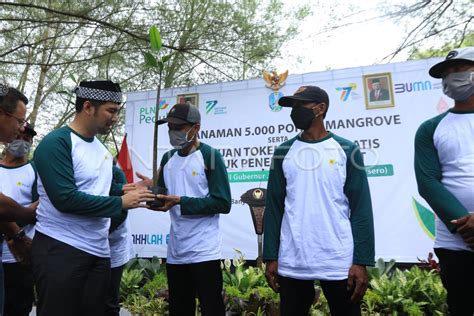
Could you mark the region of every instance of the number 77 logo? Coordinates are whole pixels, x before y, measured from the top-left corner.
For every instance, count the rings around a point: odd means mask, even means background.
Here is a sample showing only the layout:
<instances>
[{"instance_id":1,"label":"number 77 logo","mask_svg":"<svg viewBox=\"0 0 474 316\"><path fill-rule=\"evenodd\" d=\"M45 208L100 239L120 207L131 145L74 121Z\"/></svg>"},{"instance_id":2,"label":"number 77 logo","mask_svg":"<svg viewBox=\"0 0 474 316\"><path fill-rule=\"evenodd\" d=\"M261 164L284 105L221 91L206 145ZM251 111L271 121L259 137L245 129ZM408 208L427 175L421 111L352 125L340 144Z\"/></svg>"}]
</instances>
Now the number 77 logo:
<instances>
[{"instance_id":1,"label":"number 77 logo","mask_svg":"<svg viewBox=\"0 0 474 316\"><path fill-rule=\"evenodd\" d=\"M216 100L209 100L211 101L206 101L206 114L209 114L214 108L217 105L218 101Z\"/></svg>"}]
</instances>

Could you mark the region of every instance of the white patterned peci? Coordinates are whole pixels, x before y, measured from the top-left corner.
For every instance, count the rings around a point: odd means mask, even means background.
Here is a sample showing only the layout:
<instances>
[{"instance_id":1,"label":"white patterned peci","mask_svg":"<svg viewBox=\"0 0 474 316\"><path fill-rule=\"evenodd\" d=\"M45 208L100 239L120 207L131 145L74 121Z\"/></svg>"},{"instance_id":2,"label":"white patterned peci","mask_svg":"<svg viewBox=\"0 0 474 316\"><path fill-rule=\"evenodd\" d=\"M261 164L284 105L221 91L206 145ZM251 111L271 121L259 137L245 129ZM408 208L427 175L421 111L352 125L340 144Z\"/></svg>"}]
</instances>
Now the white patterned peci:
<instances>
[{"instance_id":1,"label":"white patterned peci","mask_svg":"<svg viewBox=\"0 0 474 316\"><path fill-rule=\"evenodd\" d=\"M116 103L122 103L122 93L120 92L97 89L79 86L74 89L74 93L79 97L85 99L90 99L100 101L108 101Z\"/></svg>"},{"instance_id":2,"label":"white patterned peci","mask_svg":"<svg viewBox=\"0 0 474 316\"><path fill-rule=\"evenodd\" d=\"M0 83L0 96L5 96L8 92L9 88L7 84L3 83Z\"/></svg>"}]
</instances>

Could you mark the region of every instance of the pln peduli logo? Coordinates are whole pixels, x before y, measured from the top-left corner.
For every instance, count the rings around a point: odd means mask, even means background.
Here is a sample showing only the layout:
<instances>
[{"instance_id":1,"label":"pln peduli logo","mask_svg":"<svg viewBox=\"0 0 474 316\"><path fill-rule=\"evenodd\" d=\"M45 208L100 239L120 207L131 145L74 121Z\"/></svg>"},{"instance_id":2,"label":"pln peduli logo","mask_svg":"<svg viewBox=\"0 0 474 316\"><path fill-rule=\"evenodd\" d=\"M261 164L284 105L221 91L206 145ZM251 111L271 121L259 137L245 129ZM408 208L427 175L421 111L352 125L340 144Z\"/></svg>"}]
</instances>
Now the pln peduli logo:
<instances>
[{"instance_id":1,"label":"pln peduli logo","mask_svg":"<svg viewBox=\"0 0 474 316\"><path fill-rule=\"evenodd\" d=\"M356 83L350 83L346 86L342 87L336 87L335 89L340 92L340 97L339 97L342 102L345 102L349 100L349 98L352 100L356 100L361 98L361 96L354 91L358 88L357 87Z\"/></svg>"},{"instance_id":2,"label":"pln peduli logo","mask_svg":"<svg viewBox=\"0 0 474 316\"><path fill-rule=\"evenodd\" d=\"M282 107L278 104L278 100L284 95L278 90L283 87L288 76L288 70L280 74L275 71L267 72L263 70L263 78L267 84L265 86L273 91L268 98L270 108L272 112L277 112L281 111Z\"/></svg>"},{"instance_id":3,"label":"pln peduli logo","mask_svg":"<svg viewBox=\"0 0 474 316\"><path fill-rule=\"evenodd\" d=\"M156 105L148 106L150 105L146 105L138 108L139 114L138 116L139 124L151 124L155 123L155 117L156 109L157 109ZM169 106L169 104L166 99L160 99L159 105L158 108L160 112L159 113L160 115L158 119L161 119L166 117L166 111L161 112L161 110L166 110Z\"/></svg>"},{"instance_id":4,"label":"pln peduli logo","mask_svg":"<svg viewBox=\"0 0 474 316\"><path fill-rule=\"evenodd\" d=\"M160 99L159 106L160 110L162 110L166 109L169 105L165 99Z\"/></svg>"},{"instance_id":5,"label":"pln peduli logo","mask_svg":"<svg viewBox=\"0 0 474 316\"><path fill-rule=\"evenodd\" d=\"M422 228L429 237L434 240L436 235L435 222L436 217L435 213L426 207L424 206L414 198L412 198L413 208L414 210L419 223Z\"/></svg>"}]
</instances>

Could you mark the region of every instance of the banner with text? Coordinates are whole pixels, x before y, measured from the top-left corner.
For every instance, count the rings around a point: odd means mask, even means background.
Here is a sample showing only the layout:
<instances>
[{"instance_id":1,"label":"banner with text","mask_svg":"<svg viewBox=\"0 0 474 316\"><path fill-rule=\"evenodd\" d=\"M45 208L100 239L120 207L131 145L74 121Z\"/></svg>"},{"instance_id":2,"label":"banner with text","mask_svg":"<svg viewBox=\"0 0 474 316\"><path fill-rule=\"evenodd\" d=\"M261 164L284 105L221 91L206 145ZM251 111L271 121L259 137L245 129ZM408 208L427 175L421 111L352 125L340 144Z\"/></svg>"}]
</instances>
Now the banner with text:
<instances>
[{"instance_id":1,"label":"banner with text","mask_svg":"<svg viewBox=\"0 0 474 316\"><path fill-rule=\"evenodd\" d=\"M328 130L358 144L363 153L370 185L374 212L377 258L394 259L400 262L418 262L417 258L425 258L432 249L434 235L434 214L418 193L413 169L414 137L418 126L425 120L443 112L452 106L452 101L442 94L441 82L428 76L428 70L438 59L417 61L294 75L290 75L279 91L267 88L263 79L259 79L163 90L159 104L159 115L163 118L175 103L188 101L198 106L202 117L200 140L220 150L227 166L232 193L232 209L229 215L222 215L220 220L224 258L234 258L236 249L241 251L247 259L255 259L257 255L257 237L254 230L249 206L241 201L240 196L251 188L266 188L272 156L276 147L299 133L290 120L290 109L278 106L277 101L280 96L293 94L302 85L316 85L326 90L331 98L325 124ZM154 119L156 108L156 91L130 92L127 97L126 114L126 130L134 170L149 176L152 172L152 151ZM169 236L169 214L141 209L130 211L134 246L139 256L146 257L155 256L166 257L166 249ZM159 162L164 153L170 149L167 126L162 124L159 128L158 152Z\"/></svg>"}]
</instances>

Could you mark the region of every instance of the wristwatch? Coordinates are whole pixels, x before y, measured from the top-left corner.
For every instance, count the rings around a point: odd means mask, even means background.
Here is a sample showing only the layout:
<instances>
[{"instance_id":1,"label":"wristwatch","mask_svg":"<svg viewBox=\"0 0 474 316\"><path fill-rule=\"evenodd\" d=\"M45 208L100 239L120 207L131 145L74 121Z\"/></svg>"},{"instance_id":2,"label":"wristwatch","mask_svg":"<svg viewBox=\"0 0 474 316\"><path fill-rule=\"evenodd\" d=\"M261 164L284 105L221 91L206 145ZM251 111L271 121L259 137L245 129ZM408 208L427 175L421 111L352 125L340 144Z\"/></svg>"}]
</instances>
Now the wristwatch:
<instances>
[{"instance_id":1,"label":"wristwatch","mask_svg":"<svg viewBox=\"0 0 474 316\"><path fill-rule=\"evenodd\" d=\"M20 229L16 234L11 237L6 237L6 241L18 241L23 239L26 235L24 229Z\"/></svg>"}]
</instances>

